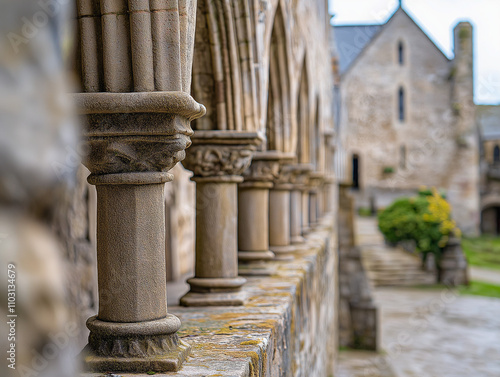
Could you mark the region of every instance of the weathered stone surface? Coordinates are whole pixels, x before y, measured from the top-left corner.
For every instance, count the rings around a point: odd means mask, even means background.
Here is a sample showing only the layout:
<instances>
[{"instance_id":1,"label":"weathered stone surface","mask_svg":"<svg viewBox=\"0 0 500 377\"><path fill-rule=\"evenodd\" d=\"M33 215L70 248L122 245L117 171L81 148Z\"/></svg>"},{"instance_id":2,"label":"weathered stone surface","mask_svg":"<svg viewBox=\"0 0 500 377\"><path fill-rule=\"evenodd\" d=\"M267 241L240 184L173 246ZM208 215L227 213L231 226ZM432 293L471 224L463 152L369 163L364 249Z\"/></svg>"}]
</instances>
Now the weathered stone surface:
<instances>
[{"instance_id":1,"label":"weathered stone surface","mask_svg":"<svg viewBox=\"0 0 500 377\"><path fill-rule=\"evenodd\" d=\"M268 277L248 277L248 283L242 288L249 298L243 307L206 307L201 310L197 308L170 307L170 311L180 318L183 324L179 332L180 338L193 346L190 356L178 372L157 374L161 376L199 377L212 375L249 377L294 376L328 376L333 374L337 345L335 337L337 312L335 303L337 299L336 280L337 262L335 240L332 232L333 222L331 217L324 221L323 229L312 233L307 237L308 250L293 261L275 261L265 262L276 266L276 274ZM84 374L85 377L101 377L97 374ZM119 373L125 377L133 375Z\"/></svg>"}]
</instances>

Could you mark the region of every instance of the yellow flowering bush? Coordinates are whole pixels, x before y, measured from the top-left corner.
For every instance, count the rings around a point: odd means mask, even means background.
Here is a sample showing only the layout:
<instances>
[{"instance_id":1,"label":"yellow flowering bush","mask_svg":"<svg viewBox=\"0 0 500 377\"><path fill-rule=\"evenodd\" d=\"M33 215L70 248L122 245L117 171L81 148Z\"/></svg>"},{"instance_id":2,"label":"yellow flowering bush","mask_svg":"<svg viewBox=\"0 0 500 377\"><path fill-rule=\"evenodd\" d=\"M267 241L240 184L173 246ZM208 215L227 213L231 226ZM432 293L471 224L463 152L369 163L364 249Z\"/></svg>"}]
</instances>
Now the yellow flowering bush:
<instances>
[{"instance_id":1,"label":"yellow flowering bush","mask_svg":"<svg viewBox=\"0 0 500 377\"><path fill-rule=\"evenodd\" d=\"M419 251L423 253L425 258L427 253L434 253L438 258L441 253L441 249L445 247L450 237L453 236L460 237L461 233L457 227L455 222L451 217L451 207L444 197L435 188L429 189L424 188L420 190L418 197L398 199L390 206L379 215L379 228L384 235L387 241L394 243L409 240L414 240Z\"/></svg>"}]
</instances>

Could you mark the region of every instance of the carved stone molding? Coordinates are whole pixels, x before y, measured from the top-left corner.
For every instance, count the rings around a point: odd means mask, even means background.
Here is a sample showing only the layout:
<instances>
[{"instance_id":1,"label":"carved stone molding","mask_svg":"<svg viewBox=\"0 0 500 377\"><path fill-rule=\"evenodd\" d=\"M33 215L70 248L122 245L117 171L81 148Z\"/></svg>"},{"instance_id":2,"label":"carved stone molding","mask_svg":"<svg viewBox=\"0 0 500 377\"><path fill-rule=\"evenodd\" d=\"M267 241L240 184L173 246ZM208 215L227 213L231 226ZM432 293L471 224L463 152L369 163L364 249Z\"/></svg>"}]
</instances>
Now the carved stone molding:
<instances>
[{"instance_id":1,"label":"carved stone molding","mask_svg":"<svg viewBox=\"0 0 500 377\"><path fill-rule=\"evenodd\" d=\"M244 133L220 131L197 131L193 137L193 145L188 149L186 157L183 162L183 166L194 173L194 180L209 178L229 179L236 176L240 177L245 170L250 166L252 159L254 153L261 140L256 133Z\"/></svg>"}]
</instances>

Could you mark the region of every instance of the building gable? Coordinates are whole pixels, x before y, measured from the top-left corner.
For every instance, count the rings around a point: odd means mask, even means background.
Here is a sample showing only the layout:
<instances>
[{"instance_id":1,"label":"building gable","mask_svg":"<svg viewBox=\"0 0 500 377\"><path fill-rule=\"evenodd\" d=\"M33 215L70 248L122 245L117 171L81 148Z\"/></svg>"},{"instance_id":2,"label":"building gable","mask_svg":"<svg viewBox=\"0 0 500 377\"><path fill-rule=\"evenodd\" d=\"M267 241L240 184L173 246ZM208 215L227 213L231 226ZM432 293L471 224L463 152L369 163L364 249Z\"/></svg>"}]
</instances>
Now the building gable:
<instances>
[{"instance_id":1,"label":"building gable","mask_svg":"<svg viewBox=\"0 0 500 377\"><path fill-rule=\"evenodd\" d=\"M378 38L388 30L390 31L390 26L395 22L402 17L407 21L416 26L417 32L421 33L429 43L429 48L434 50L440 54L445 62L449 62L449 60L443 52L430 38L407 12L402 8L398 8L385 24L375 25L344 25L334 26L337 40L337 45L339 56L340 74L343 76L365 55L367 50L375 43Z\"/></svg>"}]
</instances>

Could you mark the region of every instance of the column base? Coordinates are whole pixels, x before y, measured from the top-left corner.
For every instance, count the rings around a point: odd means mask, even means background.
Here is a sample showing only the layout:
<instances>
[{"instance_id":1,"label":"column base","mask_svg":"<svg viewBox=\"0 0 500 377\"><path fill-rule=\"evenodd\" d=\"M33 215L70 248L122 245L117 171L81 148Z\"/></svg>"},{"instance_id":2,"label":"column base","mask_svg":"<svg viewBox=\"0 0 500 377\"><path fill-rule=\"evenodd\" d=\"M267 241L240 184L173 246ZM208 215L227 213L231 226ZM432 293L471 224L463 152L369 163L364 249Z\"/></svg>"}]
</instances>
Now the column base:
<instances>
[{"instance_id":1,"label":"column base","mask_svg":"<svg viewBox=\"0 0 500 377\"><path fill-rule=\"evenodd\" d=\"M240 262L247 262L258 261L273 260L275 256L275 255L272 251L268 250L266 251L238 251L238 258Z\"/></svg>"},{"instance_id":2,"label":"column base","mask_svg":"<svg viewBox=\"0 0 500 377\"><path fill-rule=\"evenodd\" d=\"M272 251L276 254L276 260L293 260L295 256L309 249L310 247L311 246L306 243L304 243L299 245L277 246L271 246Z\"/></svg>"},{"instance_id":3,"label":"column base","mask_svg":"<svg viewBox=\"0 0 500 377\"><path fill-rule=\"evenodd\" d=\"M92 316L87 322L87 326L90 330L89 343L83 351L84 367L90 372L99 372L103 373L111 371L116 372L144 373L151 372L177 372L189 354L191 346L179 339L176 333L180 326L180 320L172 314L163 319L154 321L131 323L118 323L101 321Z\"/></svg>"},{"instance_id":4,"label":"column base","mask_svg":"<svg viewBox=\"0 0 500 377\"><path fill-rule=\"evenodd\" d=\"M189 292L180 299L180 305L188 307L195 307L218 306L241 306L245 305L248 300L248 296L246 292L240 291L236 292L219 292L205 293Z\"/></svg>"},{"instance_id":5,"label":"column base","mask_svg":"<svg viewBox=\"0 0 500 377\"><path fill-rule=\"evenodd\" d=\"M291 241L293 245L300 245L305 243L306 241L304 237L300 236L295 236L291 238Z\"/></svg>"},{"instance_id":6,"label":"column base","mask_svg":"<svg viewBox=\"0 0 500 377\"><path fill-rule=\"evenodd\" d=\"M245 304L247 300L247 294L240 289L246 281L246 279L242 277L228 278L195 278L187 279L191 287L191 290L181 298L180 303L183 306L241 306Z\"/></svg>"},{"instance_id":7,"label":"column base","mask_svg":"<svg viewBox=\"0 0 500 377\"><path fill-rule=\"evenodd\" d=\"M271 264L260 261L258 262L250 263L244 263L239 265L239 269L238 271L239 275L244 276L271 276L276 274L278 266L275 264ZM273 259L276 259L273 252Z\"/></svg>"}]
</instances>

